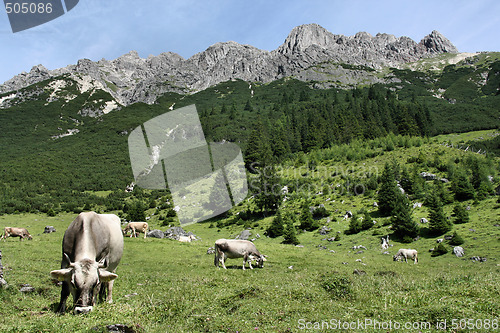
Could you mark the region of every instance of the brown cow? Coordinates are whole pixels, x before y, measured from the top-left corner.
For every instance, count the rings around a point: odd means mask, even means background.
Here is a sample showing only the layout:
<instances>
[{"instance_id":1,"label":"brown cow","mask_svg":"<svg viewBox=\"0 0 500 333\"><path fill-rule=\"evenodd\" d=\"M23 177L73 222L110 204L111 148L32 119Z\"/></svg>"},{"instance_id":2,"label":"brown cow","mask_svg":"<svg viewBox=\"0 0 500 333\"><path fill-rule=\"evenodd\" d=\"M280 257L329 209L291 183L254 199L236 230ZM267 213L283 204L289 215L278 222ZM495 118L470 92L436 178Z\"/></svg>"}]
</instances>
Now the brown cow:
<instances>
[{"instance_id":1,"label":"brown cow","mask_svg":"<svg viewBox=\"0 0 500 333\"><path fill-rule=\"evenodd\" d=\"M24 238L28 238L31 241L32 237L27 230L28 229L23 228L7 227L4 228L4 233L0 239L6 240L6 238L11 237L19 237L21 242Z\"/></svg>"},{"instance_id":2,"label":"brown cow","mask_svg":"<svg viewBox=\"0 0 500 333\"><path fill-rule=\"evenodd\" d=\"M137 237L137 233L140 232L144 233L144 238L146 238L146 236L148 228L148 223L146 222L130 222L123 231L123 235L126 235L130 229L132 232L130 236L131 238L132 236Z\"/></svg>"}]
</instances>

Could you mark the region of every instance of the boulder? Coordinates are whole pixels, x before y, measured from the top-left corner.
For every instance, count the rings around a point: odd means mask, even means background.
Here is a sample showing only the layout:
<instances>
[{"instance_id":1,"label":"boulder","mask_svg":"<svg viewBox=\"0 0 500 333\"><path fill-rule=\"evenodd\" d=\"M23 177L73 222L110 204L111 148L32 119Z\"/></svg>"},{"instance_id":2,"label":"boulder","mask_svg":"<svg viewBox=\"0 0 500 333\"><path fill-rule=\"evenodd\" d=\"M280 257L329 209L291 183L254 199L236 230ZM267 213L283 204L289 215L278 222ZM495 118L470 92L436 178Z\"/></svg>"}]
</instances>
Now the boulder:
<instances>
[{"instance_id":1,"label":"boulder","mask_svg":"<svg viewBox=\"0 0 500 333\"><path fill-rule=\"evenodd\" d=\"M23 284L20 289L19 291L23 293L30 293L35 291L35 288L28 284Z\"/></svg>"},{"instance_id":2,"label":"boulder","mask_svg":"<svg viewBox=\"0 0 500 333\"><path fill-rule=\"evenodd\" d=\"M236 239L244 240L248 240L252 234L250 230L243 230L237 237L236 235Z\"/></svg>"},{"instance_id":3,"label":"boulder","mask_svg":"<svg viewBox=\"0 0 500 333\"><path fill-rule=\"evenodd\" d=\"M52 226L45 226L43 233L51 233L56 232L56 229Z\"/></svg>"},{"instance_id":4,"label":"boulder","mask_svg":"<svg viewBox=\"0 0 500 333\"><path fill-rule=\"evenodd\" d=\"M161 230L155 229L153 230L152 230L147 233L147 237L158 238L162 239L163 237L164 239L165 235Z\"/></svg>"},{"instance_id":5,"label":"boulder","mask_svg":"<svg viewBox=\"0 0 500 333\"><path fill-rule=\"evenodd\" d=\"M453 253L458 257L463 257L464 255L464 249L462 247L458 246L457 246L453 248Z\"/></svg>"},{"instance_id":6,"label":"boulder","mask_svg":"<svg viewBox=\"0 0 500 333\"><path fill-rule=\"evenodd\" d=\"M328 234L331 230L332 229L325 226L323 226L319 231L320 235L324 235Z\"/></svg>"},{"instance_id":7,"label":"boulder","mask_svg":"<svg viewBox=\"0 0 500 333\"><path fill-rule=\"evenodd\" d=\"M189 234L181 227L171 227L164 232L164 237L166 238L178 240L179 236L188 236Z\"/></svg>"},{"instance_id":8,"label":"boulder","mask_svg":"<svg viewBox=\"0 0 500 333\"><path fill-rule=\"evenodd\" d=\"M358 275L366 275L366 272L362 270L355 269L353 272L353 274Z\"/></svg>"}]
</instances>

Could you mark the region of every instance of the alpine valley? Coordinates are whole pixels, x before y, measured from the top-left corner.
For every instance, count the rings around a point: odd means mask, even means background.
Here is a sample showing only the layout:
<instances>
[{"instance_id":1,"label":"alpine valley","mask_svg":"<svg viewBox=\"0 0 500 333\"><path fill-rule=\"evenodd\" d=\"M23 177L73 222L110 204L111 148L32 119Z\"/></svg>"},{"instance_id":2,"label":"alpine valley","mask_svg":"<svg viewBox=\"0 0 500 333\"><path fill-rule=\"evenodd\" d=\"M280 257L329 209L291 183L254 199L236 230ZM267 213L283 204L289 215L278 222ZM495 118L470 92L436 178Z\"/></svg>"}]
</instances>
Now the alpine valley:
<instances>
[{"instance_id":1,"label":"alpine valley","mask_svg":"<svg viewBox=\"0 0 500 333\"><path fill-rule=\"evenodd\" d=\"M445 37L435 30L417 42L407 37L361 32L353 36L335 35L315 23L296 27L274 51L267 51L234 42L217 43L187 59L169 52L143 59L134 50L114 60L79 60L77 64L50 71L40 64L0 85L0 227L21 227L29 229L34 240L1 242L0 284L4 278L10 288L0 288L1 332L67 331L188 332L293 332L312 329L324 331L355 322L414 323L411 329L378 327L377 331L440 331L444 322L452 331L487 331L498 328L500 233L500 52L462 53ZM180 226L169 190L146 190L134 185L127 140L133 129L159 115L195 103L207 142L235 142L243 152L250 192L243 202L223 214L209 220L183 227L198 237L190 244L163 238L167 228ZM124 221L148 221L152 233L146 238L126 238L124 254L115 279L114 304L98 304L95 311L83 316L55 315L60 288L50 282L49 271L60 266L62 234L78 213L90 210L118 215ZM267 258L264 268L242 271L240 261L228 260L228 270L216 269L207 250L219 238L249 237ZM392 261L399 248L418 250L418 264ZM18 289L29 284L34 292L23 294ZM52 226L56 233L43 234L44 226ZM381 237L391 244L381 249ZM223 200L215 190L213 200Z\"/></svg>"}]
</instances>

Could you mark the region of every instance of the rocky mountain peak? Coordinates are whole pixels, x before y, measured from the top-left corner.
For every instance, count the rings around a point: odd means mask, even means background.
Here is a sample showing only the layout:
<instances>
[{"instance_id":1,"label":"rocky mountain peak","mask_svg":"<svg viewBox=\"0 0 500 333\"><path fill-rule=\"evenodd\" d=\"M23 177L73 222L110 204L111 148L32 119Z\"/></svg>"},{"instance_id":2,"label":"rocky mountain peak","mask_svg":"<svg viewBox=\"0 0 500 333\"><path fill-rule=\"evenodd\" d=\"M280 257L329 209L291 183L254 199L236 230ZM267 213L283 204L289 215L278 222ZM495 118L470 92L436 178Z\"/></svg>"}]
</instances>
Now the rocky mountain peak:
<instances>
[{"instance_id":1,"label":"rocky mountain peak","mask_svg":"<svg viewBox=\"0 0 500 333\"><path fill-rule=\"evenodd\" d=\"M278 48L270 52L248 45L243 45L233 41L217 43L209 47L204 51L185 59L176 53L168 52L156 56L140 57L136 51L132 51L113 60L102 59L97 62L86 59L79 60L77 64L54 70L48 70L41 65L34 66L30 73L22 73L0 85L0 93L14 91L49 78L67 74L75 80L84 80L86 88L91 82L95 89L103 89L112 95L119 104L127 105L137 102L154 103L158 97L167 92L188 93L199 91L228 80L239 79L251 82L268 82L285 77L292 76L304 81L330 82L342 82L340 86L355 85L360 79L364 82L377 82L378 78L372 75L369 79L363 74L346 70L341 64L360 65L380 69L388 66L395 67L424 58L447 52L457 52L456 47L439 32L434 31L418 43L407 37L380 33L374 36L366 32L360 32L353 36L335 35L317 24L306 24L294 28ZM325 64L331 65L317 69ZM331 76L338 79L332 81Z\"/></svg>"},{"instance_id":2,"label":"rocky mountain peak","mask_svg":"<svg viewBox=\"0 0 500 333\"><path fill-rule=\"evenodd\" d=\"M445 37L438 31L434 30L428 35L423 38L419 44L425 46L425 47L429 53L458 53L458 49Z\"/></svg>"},{"instance_id":3,"label":"rocky mountain peak","mask_svg":"<svg viewBox=\"0 0 500 333\"><path fill-rule=\"evenodd\" d=\"M331 45L335 43L336 39L335 36L324 28L317 24L306 24L293 28L283 44L277 49L278 53L286 55L295 53L299 53L305 50L312 45L316 45L323 48L327 48Z\"/></svg>"}]
</instances>

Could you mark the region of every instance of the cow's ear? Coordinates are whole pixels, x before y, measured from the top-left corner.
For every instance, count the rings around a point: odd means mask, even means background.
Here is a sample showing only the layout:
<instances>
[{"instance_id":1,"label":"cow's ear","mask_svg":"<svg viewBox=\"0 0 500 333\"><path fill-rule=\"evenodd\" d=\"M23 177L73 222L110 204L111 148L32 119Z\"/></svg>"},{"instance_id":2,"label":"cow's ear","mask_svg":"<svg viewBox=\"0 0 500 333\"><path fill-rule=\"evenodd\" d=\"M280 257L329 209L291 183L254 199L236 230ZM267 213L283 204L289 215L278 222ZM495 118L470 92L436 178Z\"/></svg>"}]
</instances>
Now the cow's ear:
<instances>
[{"instance_id":1,"label":"cow's ear","mask_svg":"<svg viewBox=\"0 0 500 333\"><path fill-rule=\"evenodd\" d=\"M73 269L69 268L64 268L66 269L55 270L50 272L51 277L59 281L63 281L70 280L70 277L71 279Z\"/></svg>"},{"instance_id":2,"label":"cow's ear","mask_svg":"<svg viewBox=\"0 0 500 333\"><path fill-rule=\"evenodd\" d=\"M101 282L108 282L113 280L117 278L118 276L118 275L107 271L103 269L99 269L99 278Z\"/></svg>"}]
</instances>

